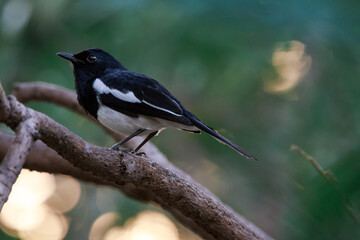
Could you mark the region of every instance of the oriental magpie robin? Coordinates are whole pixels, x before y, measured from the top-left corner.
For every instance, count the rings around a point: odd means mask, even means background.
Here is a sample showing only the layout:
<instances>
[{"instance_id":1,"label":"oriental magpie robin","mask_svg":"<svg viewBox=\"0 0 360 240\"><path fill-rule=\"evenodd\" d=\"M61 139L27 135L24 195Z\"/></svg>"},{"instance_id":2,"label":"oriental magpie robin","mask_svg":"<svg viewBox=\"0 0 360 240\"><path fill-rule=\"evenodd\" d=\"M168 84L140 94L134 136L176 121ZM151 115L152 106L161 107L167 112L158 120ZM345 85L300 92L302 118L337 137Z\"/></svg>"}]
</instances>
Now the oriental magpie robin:
<instances>
[{"instance_id":1,"label":"oriental magpie robin","mask_svg":"<svg viewBox=\"0 0 360 240\"><path fill-rule=\"evenodd\" d=\"M98 120L103 125L118 133L122 133L128 135L125 139L114 145L112 149L137 152L143 145L162 130L168 127L174 128L195 133L206 132L222 143L227 145L245 157L256 159L256 158L199 120L195 115L190 112L163 86L155 80L144 75L130 71L112 56L108 53L100 49L88 49L76 54L64 53L57 53L57 55L68 60L74 65L75 86L79 103L85 110L89 114ZM132 138L141 135L147 136L143 142L134 150L124 149L118 148L123 144Z\"/></svg>"}]
</instances>

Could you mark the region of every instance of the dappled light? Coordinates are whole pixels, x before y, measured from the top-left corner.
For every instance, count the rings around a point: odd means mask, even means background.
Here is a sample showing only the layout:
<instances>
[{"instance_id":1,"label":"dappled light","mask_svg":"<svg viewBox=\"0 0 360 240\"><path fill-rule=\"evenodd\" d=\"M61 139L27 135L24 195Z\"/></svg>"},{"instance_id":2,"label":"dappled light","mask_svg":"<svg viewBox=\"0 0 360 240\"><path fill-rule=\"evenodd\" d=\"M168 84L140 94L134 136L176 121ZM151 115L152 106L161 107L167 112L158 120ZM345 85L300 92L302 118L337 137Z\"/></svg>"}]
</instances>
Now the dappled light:
<instances>
[{"instance_id":1,"label":"dappled light","mask_svg":"<svg viewBox=\"0 0 360 240\"><path fill-rule=\"evenodd\" d=\"M108 231L115 225L116 221L118 221L120 217L118 213L114 212L109 212L103 214L96 219L92 225L89 236L89 240L102 240L107 231Z\"/></svg>"},{"instance_id":2,"label":"dappled light","mask_svg":"<svg viewBox=\"0 0 360 240\"><path fill-rule=\"evenodd\" d=\"M43 204L55 191L55 180L54 176L49 174L45 173L32 172L24 169L14 185L14 187L9 197L9 202L15 205L20 207L29 208Z\"/></svg>"},{"instance_id":3,"label":"dappled light","mask_svg":"<svg viewBox=\"0 0 360 240\"><path fill-rule=\"evenodd\" d=\"M22 231L19 231L19 235L21 239L28 240L48 240L50 239L55 240L59 240L63 239L67 232L68 228L68 220L61 214L56 213L53 211L49 209L46 214L45 217L41 223L35 227L31 229Z\"/></svg>"},{"instance_id":4,"label":"dappled light","mask_svg":"<svg viewBox=\"0 0 360 240\"><path fill-rule=\"evenodd\" d=\"M311 56L305 53L305 45L298 41L291 41L289 42L278 43L272 57L272 63L274 68L278 75L274 79L268 80L265 84L264 88L267 92L274 93L282 93L287 92L291 90L298 85L304 76L309 70L311 65Z\"/></svg>"},{"instance_id":5,"label":"dappled light","mask_svg":"<svg viewBox=\"0 0 360 240\"><path fill-rule=\"evenodd\" d=\"M59 176L55 178L56 182L55 189L56 187L54 194L51 195L47 201L47 205L59 212L64 213L70 211L78 202L80 198L81 191L81 187L79 182L73 178L71 177L63 176Z\"/></svg>"},{"instance_id":6,"label":"dappled light","mask_svg":"<svg viewBox=\"0 0 360 240\"><path fill-rule=\"evenodd\" d=\"M46 173L42 173L26 170L22 170L17 181L14 185L8 201L5 205L0 215L0 226L6 232L26 240L32 240L63 239L67 232L69 223L63 213L72 209L79 200L81 191L79 183L75 180L69 177L54 176Z\"/></svg>"},{"instance_id":7,"label":"dappled light","mask_svg":"<svg viewBox=\"0 0 360 240\"><path fill-rule=\"evenodd\" d=\"M30 1L22 0L16 0L12 1L8 1L2 10L1 22L1 26L2 34L7 37L12 37L18 34L25 26L30 18L32 10L32 6Z\"/></svg>"},{"instance_id":8,"label":"dappled light","mask_svg":"<svg viewBox=\"0 0 360 240\"><path fill-rule=\"evenodd\" d=\"M139 214L135 217L128 220L123 227L117 226L110 229L105 235L104 240L118 240L122 239L127 240L178 240L179 238L178 230L172 221L167 217L161 213L152 211L144 211Z\"/></svg>"}]
</instances>

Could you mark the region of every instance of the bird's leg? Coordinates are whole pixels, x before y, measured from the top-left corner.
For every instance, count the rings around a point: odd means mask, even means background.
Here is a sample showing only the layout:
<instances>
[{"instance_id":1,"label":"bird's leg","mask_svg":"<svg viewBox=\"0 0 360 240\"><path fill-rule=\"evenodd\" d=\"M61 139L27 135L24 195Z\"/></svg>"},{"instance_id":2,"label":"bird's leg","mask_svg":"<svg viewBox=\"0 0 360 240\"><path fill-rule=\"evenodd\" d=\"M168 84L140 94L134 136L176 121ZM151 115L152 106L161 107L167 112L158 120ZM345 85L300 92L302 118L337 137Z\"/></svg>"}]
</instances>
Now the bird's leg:
<instances>
[{"instance_id":1,"label":"bird's leg","mask_svg":"<svg viewBox=\"0 0 360 240\"><path fill-rule=\"evenodd\" d=\"M134 137L144 132L145 131L147 130L145 129L141 129L143 128L139 129L135 132L130 135L122 140L111 147L112 150L117 150L125 152L130 152L134 150L132 149L120 149L120 146L128 141Z\"/></svg>"},{"instance_id":2,"label":"bird's leg","mask_svg":"<svg viewBox=\"0 0 360 240\"><path fill-rule=\"evenodd\" d=\"M136 154L137 155L144 155L146 156L145 152L141 152L137 153L138 150L147 142L152 138L159 132L157 131L150 133L144 140L134 151Z\"/></svg>"}]
</instances>

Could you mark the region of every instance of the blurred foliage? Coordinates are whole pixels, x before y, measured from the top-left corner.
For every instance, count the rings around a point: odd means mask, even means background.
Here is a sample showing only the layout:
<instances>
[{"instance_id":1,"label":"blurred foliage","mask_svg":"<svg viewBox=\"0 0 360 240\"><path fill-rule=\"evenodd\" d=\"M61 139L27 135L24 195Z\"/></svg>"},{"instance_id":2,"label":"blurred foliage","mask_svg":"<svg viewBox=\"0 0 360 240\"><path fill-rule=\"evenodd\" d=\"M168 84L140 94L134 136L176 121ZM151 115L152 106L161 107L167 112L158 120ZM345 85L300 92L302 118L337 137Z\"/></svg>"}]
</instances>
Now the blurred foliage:
<instances>
[{"instance_id":1,"label":"blurred foliage","mask_svg":"<svg viewBox=\"0 0 360 240\"><path fill-rule=\"evenodd\" d=\"M331 169L355 207L360 209L360 168L359 164L360 102L360 54L359 1L294 1L276 0L272 1L248 0L241 1L187 0L182 1L126 0L120 1L70 0L1 0L0 5L0 79L9 93L14 82L44 81L74 89L73 78L69 64L56 56L56 52L62 51L75 53L87 48L95 47L107 50L131 70L145 74L159 80L196 115L257 157L259 162L246 160L205 134L199 136L168 129L152 141L176 164L221 198L226 203L277 239L360 239L360 227L349 215L341 198L303 157L289 150L292 143L298 144L310 154L326 169ZM157 208L127 198L120 193L82 183L82 197L76 207L66 215L71 219L66 239L87 239L92 222L100 215L110 210L121 214L119 225L123 225L127 219L144 210ZM29 106L47 114L93 144L111 146L113 141L89 121L64 109L44 103L30 103ZM104 201L112 204L99 204L97 198L100 191ZM0 239L13 239L2 232Z\"/></svg>"}]
</instances>

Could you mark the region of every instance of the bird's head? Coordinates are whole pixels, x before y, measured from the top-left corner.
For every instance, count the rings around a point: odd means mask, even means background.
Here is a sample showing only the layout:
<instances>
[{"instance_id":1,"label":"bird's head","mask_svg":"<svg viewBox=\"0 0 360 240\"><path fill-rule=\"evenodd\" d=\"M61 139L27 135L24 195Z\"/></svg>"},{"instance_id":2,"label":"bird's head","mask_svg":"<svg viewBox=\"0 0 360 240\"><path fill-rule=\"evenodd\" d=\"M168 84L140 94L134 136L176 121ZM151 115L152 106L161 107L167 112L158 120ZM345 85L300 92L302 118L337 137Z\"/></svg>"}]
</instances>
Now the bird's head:
<instances>
[{"instance_id":1,"label":"bird's head","mask_svg":"<svg viewBox=\"0 0 360 240\"><path fill-rule=\"evenodd\" d=\"M120 62L116 60L113 56L103 50L93 48L95 49L90 49L84 50L76 54L65 53L61 52L57 53L57 55L69 61L73 64L75 77L80 76L85 79L90 79L103 76L107 70L114 69L125 69Z\"/></svg>"}]
</instances>

